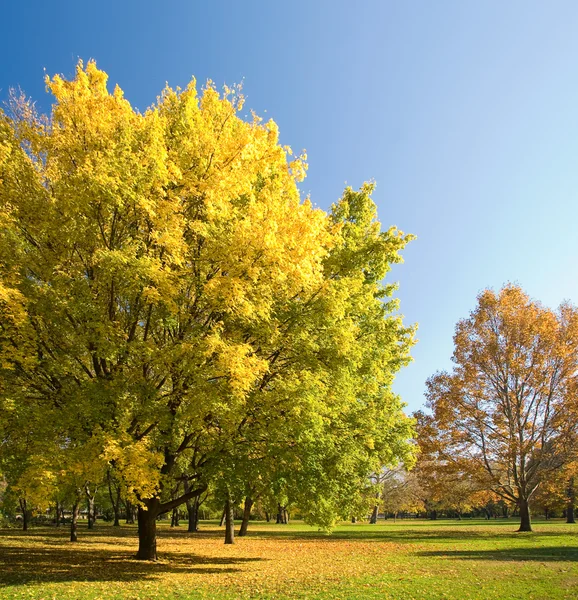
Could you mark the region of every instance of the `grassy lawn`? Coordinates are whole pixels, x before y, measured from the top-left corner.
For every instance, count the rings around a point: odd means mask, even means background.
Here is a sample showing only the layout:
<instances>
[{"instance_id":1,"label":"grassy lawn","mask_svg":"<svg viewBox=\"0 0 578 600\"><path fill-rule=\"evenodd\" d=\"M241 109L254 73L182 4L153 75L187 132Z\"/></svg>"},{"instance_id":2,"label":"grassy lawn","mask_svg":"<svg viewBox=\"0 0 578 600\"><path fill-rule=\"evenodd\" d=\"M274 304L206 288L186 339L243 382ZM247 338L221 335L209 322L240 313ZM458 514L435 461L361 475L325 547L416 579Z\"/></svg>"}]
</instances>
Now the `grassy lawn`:
<instances>
[{"instance_id":1,"label":"grassy lawn","mask_svg":"<svg viewBox=\"0 0 578 600\"><path fill-rule=\"evenodd\" d=\"M158 543L160 560L156 563L143 563L132 558L137 548L136 529L127 525L118 530L99 523L96 530L89 532L80 527L80 541L74 545L67 541L68 530L37 528L26 533L16 530L0 530L0 598L75 599L124 599L265 598L454 599L574 599L578 597L578 527L558 522L537 522L533 534L515 534L515 521L416 521L380 522L376 525L344 524L328 537L300 523L283 526L252 522L247 538L238 538L235 546L224 546L222 530L214 523L203 524L200 534L187 534L185 526L175 530L161 524Z\"/></svg>"}]
</instances>

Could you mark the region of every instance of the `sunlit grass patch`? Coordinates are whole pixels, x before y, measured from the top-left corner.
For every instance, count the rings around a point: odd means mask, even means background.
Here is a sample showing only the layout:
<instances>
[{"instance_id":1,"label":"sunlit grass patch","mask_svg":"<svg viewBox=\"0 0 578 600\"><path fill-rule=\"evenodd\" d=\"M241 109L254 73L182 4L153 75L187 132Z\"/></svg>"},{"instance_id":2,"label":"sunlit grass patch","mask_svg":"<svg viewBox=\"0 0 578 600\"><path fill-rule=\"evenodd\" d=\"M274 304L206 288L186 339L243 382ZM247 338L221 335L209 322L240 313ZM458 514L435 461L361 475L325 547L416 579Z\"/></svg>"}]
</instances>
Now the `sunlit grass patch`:
<instances>
[{"instance_id":1,"label":"sunlit grass patch","mask_svg":"<svg viewBox=\"0 0 578 600\"><path fill-rule=\"evenodd\" d=\"M127 526L117 529L101 524L93 531L82 530L78 544L68 543L67 531L50 528L33 529L28 533L12 530L0 531L0 598L143 599L230 598L402 598L406 599L477 598L574 598L578 596L578 538L575 527L558 522L538 524L533 534L515 534L515 522L397 521L375 525L343 524L330 537L300 523L286 525L252 524L249 535L232 546L224 546L222 530L213 523L204 524L200 534L190 534L183 528L160 527L158 546L160 560L155 564L134 560L137 543L136 528Z\"/></svg>"}]
</instances>

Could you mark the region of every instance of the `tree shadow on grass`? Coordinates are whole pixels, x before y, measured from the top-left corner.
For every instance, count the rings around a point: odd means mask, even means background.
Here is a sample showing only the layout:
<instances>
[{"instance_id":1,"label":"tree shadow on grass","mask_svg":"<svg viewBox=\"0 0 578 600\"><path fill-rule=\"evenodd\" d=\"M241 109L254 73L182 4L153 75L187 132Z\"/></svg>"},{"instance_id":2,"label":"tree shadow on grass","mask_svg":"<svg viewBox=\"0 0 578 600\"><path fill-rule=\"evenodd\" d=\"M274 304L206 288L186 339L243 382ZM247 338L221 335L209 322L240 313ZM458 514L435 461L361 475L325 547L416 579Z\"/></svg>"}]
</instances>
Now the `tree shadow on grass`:
<instances>
[{"instance_id":1,"label":"tree shadow on grass","mask_svg":"<svg viewBox=\"0 0 578 600\"><path fill-rule=\"evenodd\" d=\"M455 550L433 551L423 551L415 553L416 556L431 558L434 557L445 558L452 560L483 560L513 562L525 562L529 561L542 562L554 562L567 561L574 562L578 561L578 546L558 546L556 547L540 547L508 548L485 550Z\"/></svg>"},{"instance_id":2,"label":"tree shadow on grass","mask_svg":"<svg viewBox=\"0 0 578 600\"><path fill-rule=\"evenodd\" d=\"M316 531L297 531L288 529L284 531L279 529L267 531L259 530L253 531L249 530L248 536L265 539L284 539L306 541L315 541L340 542L345 540L365 542L370 541L401 544L422 543L440 543L472 540L485 541L503 541L509 539L517 540L526 535L551 538L562 537L569 535L567 531L554 532L550 531L539 531L528 534L520 534L513 529L509 531L483 531L443 529L429 530L406 528L397 530L383 529L378 526L373 530L351 528L347 530L334 531L331 535Z\"/></svg>"},{"instance_id":3,"label":"tree shadow on grass","mask_svg":"<svg viewBox=\"0 0 578 600\"><path fill-rule=\"evenodd\" d=\"M152 580L161 575L168 573L191 574L218 574L239 572L242 564L265 560L260 558L218 557L209 557L193 554L163 552L159 562L139 561L133 558L134 554L103 549L82 548L77 545L70 544L62 547L34 548L11 545L0 545L0 587L11 585L24 585L32 583L110 581L125 582L137 580Z\"/></svg>"}]
</instances>

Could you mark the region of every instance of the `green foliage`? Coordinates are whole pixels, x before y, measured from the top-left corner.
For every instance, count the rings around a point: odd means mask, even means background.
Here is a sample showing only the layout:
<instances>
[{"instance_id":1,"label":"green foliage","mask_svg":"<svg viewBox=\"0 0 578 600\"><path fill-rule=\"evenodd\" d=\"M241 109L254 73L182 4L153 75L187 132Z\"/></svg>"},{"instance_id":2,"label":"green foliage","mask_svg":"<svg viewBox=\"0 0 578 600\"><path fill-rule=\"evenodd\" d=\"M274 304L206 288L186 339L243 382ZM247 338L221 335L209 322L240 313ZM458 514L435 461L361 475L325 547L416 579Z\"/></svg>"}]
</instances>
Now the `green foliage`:
<instances>
[{"instance_id":1,"label":"green foliage","mask_svg":"<svg viewBox=\"0 0 578 600\"><path fill-rule=\"evenodd\" d=\"M88 483L98 484L111 466L127 499L160 514L216 483L215 491L243 498L249 482L258 482L259 494L283 494L317 524L327 528L357 499L359 483L382 464L410 463L412 426L391 386L395 372L408 362L414 331L401 323L391 284L380 283L411 237L394 228L382 233L368 183L358 192L348 189L329 215L300 199L296 183L305 175L304 157L290 160L291 150L279 145L276 123L238 118L244 98L234 89L221 96L210 83L198 96L194 80L185 90L164 89L156 105L141 114L132 108L118 87L109 94L106 75L92 62L78 65L75 79L47 78L47 86L56 99L50 116L38 116L25 98L14 99L13 115L0 114L0 389L1 467L11 486L34 504L55 499L64 489L66 497L78 496Z\"/></svg>"}]
</instances>

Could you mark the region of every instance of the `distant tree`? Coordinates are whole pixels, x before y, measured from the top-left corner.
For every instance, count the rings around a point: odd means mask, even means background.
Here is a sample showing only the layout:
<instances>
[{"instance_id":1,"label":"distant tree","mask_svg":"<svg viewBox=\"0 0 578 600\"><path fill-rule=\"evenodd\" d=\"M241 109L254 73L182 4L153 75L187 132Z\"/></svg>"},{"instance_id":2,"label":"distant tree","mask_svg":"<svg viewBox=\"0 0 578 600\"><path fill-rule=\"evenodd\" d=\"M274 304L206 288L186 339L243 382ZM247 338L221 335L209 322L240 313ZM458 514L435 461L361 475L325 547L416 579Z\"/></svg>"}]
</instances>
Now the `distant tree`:
<instances>
[{"instance_id":1,"label":"distant tree","mask_svg":"<svg viewBox=\"0 0 578 600\"><path fill-rule=\"evenodd\" d=\"M411 512L417 512L423 508L423 503L419 500L418 485L417 480L413 472L408 472L404 467L400 466L389 470L390 476L384 479L381 485L381 500L383 509L386 514L393 514L395 520L400 513Z\"/></svg>"},{"instance_id":2,"label":"distant tree","mask_svg":"<svg viewBox=\"0 0 578 600\"><path fill-rule=\"evenodd\" d=\"M517 286L508 285L498 293L486 289L478 298L478 305L469 318L458 322L454 338L453 371L439 373L429 379L427 397L432 416L420 414L419 442L431 458L452 466L458 472L469 473L476 482L519 507L521 521L519 531L531 531L529 501L546 475L565 464L570 456L569 450L575 425L567 416L569 386L576 375L578 340L578 314L573 306L564 303L556 313L533 301Z\"/></svg>"}]
</instances>

